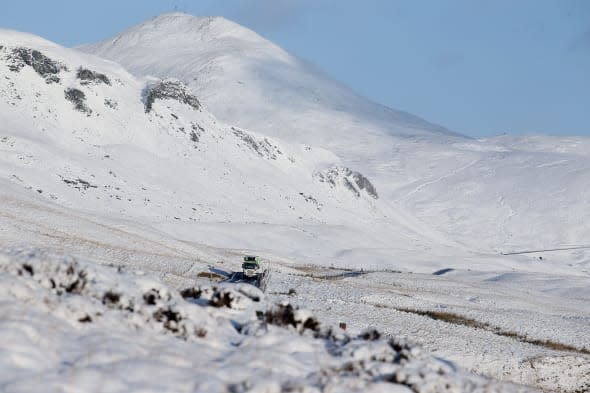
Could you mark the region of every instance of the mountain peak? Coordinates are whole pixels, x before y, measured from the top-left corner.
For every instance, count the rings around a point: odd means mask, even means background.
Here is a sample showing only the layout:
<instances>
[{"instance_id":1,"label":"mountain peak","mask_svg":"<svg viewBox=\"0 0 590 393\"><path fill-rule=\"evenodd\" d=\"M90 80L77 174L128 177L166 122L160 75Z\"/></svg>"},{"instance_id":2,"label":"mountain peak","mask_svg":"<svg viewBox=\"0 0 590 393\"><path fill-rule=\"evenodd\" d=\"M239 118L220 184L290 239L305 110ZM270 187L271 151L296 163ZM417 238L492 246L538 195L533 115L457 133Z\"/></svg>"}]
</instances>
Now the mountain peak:
<instances>
[{"instance_id":1,"label":"mountain peak","mask_svg":"<svg viewBox=\"0 0 590 393\"><path fill-rule=\"evenodd\" d=\"M173 13L166 13L155 17L137 26L140 27L146 27L158 29L165 29L169 27L184 27L199 30L212 27L216 28L231 29L239 28L244 29L243 27L221 16L211 16L201 17L179 12L175 12Z\"/></svg>"},{"instance_id":2,"label":"mountain peak","mask_svg":"<svg viewBox=\"0 0 590 393\"><path fill-rule=\"evenodd\" d=\"M237 39L244 42L255 42L259 45L269 42L254 32L238 24L223 17L217 16L200 17L178 12L160 15L131 28L115 37L112 42L128 41L134 44L154 44L153 39L164 45L187 45L193 42L211 41L229 39Z\"/></svg>"}]
</instances>

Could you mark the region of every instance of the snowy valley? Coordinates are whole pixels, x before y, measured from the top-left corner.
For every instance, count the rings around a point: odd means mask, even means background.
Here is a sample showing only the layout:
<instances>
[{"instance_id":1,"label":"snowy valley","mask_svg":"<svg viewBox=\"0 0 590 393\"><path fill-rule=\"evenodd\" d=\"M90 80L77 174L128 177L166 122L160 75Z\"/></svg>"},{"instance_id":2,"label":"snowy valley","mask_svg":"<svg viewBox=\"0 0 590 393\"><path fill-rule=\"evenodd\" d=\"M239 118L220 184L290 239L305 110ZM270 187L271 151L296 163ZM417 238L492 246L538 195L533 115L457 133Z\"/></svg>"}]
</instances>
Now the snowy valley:
<instances>
[{"instance_id":1,"label":"snowy valley","mask_svg":"<svg viewBox=\"0 0 590 393\"><path fill-rule=\"evenodd\" d=\"M581 137L503 136L476 141L408 114L371 103L253 32L224 19L168 13L103 42L71 50L29 34L0 29L0 300L2 333L0 391L38 391L40 384L51 391L289 392L342 391L586 391L590 390L590 229L584 222L590 211L590 139ZM273 276L264 293L250 285L219 282L239 268L245 254L261 255L271 266Z\"/></svg>"}]
</instances>

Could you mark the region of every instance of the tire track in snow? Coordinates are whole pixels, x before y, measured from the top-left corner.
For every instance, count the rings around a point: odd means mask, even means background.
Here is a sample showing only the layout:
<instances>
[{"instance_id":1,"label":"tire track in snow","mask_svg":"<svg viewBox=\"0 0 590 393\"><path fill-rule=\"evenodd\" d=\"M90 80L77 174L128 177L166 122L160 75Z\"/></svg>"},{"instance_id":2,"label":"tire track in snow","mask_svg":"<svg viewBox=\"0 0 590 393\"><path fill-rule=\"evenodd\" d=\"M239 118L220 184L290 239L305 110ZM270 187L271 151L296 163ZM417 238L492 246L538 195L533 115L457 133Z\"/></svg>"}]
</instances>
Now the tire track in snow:
<instances>
[{"instance_id":1,"label":"tire track in snow","mask_svg":"<svg viewBox=\"0 0 590 393\"><path fill-rule=\"evenodd\" d=\"M433 180L428 181L417 186L416 188L405 195L396 199L395 202L397 203L406 200L411 196L425 188L433 184L437 183L446 179L454 176L467 169L471 167L481 160L475 159L469 163L452 171L449 173Z\"/></svg>"}]
</instances>

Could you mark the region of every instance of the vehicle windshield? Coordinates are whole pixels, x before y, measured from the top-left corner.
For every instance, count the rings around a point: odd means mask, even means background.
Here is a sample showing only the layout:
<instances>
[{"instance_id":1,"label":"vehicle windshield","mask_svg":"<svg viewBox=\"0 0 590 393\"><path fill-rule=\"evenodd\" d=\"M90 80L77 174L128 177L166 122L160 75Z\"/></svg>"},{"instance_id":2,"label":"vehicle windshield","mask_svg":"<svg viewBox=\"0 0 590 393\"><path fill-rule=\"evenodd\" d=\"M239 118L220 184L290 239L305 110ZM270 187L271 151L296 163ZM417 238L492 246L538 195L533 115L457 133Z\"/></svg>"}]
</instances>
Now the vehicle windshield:
<instances>
[{"instance_id":1,"label":"vehicle windshield","mask_svg":"<svg viewBox=\"0 0 590 393\"><path fill-rule=\"evenodd\" d=\"M245 269L256 269L258 266L258 264L254 263L245 263L241 266Z\"/></svg>"}]
</instances>

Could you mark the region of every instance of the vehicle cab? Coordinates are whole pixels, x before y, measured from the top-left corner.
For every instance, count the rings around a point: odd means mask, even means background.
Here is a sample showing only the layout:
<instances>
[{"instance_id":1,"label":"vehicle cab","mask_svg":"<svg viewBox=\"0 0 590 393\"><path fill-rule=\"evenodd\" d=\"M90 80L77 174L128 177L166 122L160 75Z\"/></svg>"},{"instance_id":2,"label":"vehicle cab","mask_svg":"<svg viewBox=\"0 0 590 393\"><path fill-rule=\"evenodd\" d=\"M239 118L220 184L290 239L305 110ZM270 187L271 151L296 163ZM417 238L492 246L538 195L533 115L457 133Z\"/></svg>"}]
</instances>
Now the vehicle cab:
<instances>
[{"instance_id":1,"label":"vehicle cab","mask_svg":"<svg viewBox=\"0 0 590 393\"><path fill-rule=\"evenodd\" d=\"M245 256L242 263L243 275L246 277L254 277L258 274L257 273L260 268L260 258L257 256Z\"/></svg>"}]
</instances>

